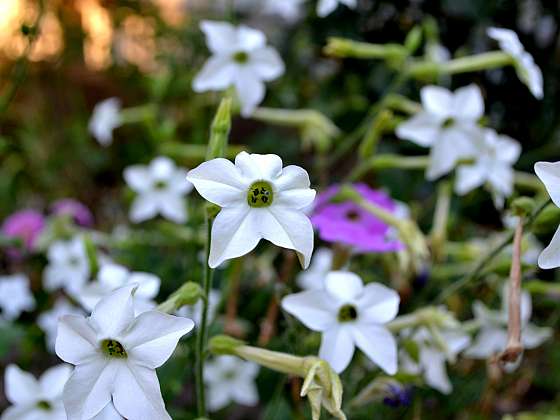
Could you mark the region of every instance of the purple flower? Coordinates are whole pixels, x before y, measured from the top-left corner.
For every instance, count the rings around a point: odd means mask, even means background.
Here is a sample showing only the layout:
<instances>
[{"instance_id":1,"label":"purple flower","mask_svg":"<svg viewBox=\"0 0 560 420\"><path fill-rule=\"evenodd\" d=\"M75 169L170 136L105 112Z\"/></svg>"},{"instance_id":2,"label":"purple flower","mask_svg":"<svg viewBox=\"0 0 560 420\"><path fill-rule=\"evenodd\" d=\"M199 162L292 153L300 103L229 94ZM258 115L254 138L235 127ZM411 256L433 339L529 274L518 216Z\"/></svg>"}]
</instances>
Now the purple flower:
<instances>
[{"instance_id":1,"label":"purple flower","mask_svg":"<svg viewBox=\"0 0 560 420\"><path fill-rule=\"evenodd\" d=\"M1 230L4 235L11 238L17 238L21 240L24 248L29 251L33 249L38 237L45 227L45 220L42 214L36 210L26 209L14 213L6 218L3 223ZM19 257L20 255L19 250L12 248L7 250L11 257Z\"/></svg>"},{"instance_id":2,"label":"purple flower","mask_svg":"<svg viewBox=\"0 0 560 420\"><path fill-rule=\"evenodd\" d=\"M85 227L89 227L93 225L93 216L91 212L85 205L75 199L69 198L58 200L51 205L51 211L56 215L70 215L77 224Z\"/></svg>"},{"instance_id":3,"label":"purple flower","mask_svg":"<svg viewBox=\"0 0 560 420\"><path fill-rule=\"evenodd\" d=\"M386 391L387 395L383 399L383 403L388 406L393 408L404 407L409 406L412 401L412 388L408 386L389 385Z\"/></svg>"},{"instance_id":4,"label":"purple flower","mask_svg":"<svg viewBox=\"0 0 560 420\"><path fill-rule=\"evenodd\" d=\"M318 195L311 219L314 226L318 231L321 239L328 242L335 242L351 246L358 252L391 252L403 249L403 244L394 237L393 230L386 224L379 219L352 202L333 203L329 201L338 193L340 186L334 185ZM383 191L373 190L363 183L352 185L366 200L392 213L397 213L397 204Z\"/></svg>"}]
</instances>

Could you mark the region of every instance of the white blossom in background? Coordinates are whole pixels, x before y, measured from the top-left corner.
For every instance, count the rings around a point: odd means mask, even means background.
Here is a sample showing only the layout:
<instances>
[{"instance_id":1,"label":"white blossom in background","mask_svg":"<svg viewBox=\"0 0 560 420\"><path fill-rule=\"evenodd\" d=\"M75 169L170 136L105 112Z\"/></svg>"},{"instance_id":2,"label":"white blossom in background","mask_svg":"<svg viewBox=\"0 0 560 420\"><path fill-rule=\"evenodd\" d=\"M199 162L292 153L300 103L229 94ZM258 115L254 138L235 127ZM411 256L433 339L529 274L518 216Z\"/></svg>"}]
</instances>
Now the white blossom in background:
<instances>
[{"instance_id":1,"label":"white blossom in background","mask_svg":"<svg viewBox=\"0 0 560 420\"><path fill-rule=\"evenodd\" d=\"M66 414L62 400L63 389L72 371L71 366L62 364L48 369L38 380L31 374L22 370L18 366L11 364L6 367L4 379L5 383L4 388L6 397L12 405L2 413L1 420L66 420Z\"/></svg>"},{"instance_id":2,"label":"white blossom in background","mask_svg":"<svg viewBox=\"0 0 560 420\"><path fill-rule=\"evenodd\" d=\"M544 185L553 203L558 207L560 207L560 162L538 162L533 166L536 174ZM560 267L560 226L559 226L553 236L549 245L543 250L538 259L538 264L540 268L549 269Z\"/></svg>"},{"instance_id":3,"label":"white blossom in background","mask_svg":"<svg viewBox=\"0 0 560 420\"><path fill-rule=\"evenodd\" d=\"M234 85L241 105L241 112L243 116L249 116L265 97L265 82L274 80L281 76L285 70L283 61L275 49L266 45L266 37L262 32L243 25L236 27L226 22L203 21L200 26L205 35L208 47L212 54L193 81L193 88L196 92L211 91L222 91Z\"/></svg>"},{"instance_id":4,"label":"white blossom in background","mask_svg":"<svg viewBox=\"0 0 560 420\"><path fill-rule=\"evenodd\" d=\"M416 360L404 350L401 351L401 367L404 372L417 375L421 374L426 384L431 387L445 394L449 394L453 389L446 370L446 363L454 363L458 354L466 348L470 343L470 336L465 333L454 330L445 330L441 331L441 336L447 348L444 350L435 341L431 333L426 328L422 327L416 331L410 337L416 344L418 351L418 360Z\"/></svg>"},{"instance_id":5,"label":"white blossom in background","mask_svg":"<svg viewBox=\"0 0 560 420\"><path fill-rule=\"evenodd\" d=\"M425 54L428 59L434 62L439 63L445 63L451 59L451 53L446 47L441 44L437 42L430 42L426 44L425 50Z\"/></svg>"},{"instance_id":6,"label":"white blossom in background","mask_svg":"<svg viewBox=\"0 0 560 420\"><path fill-rule=\"evenodd\" d=\"M94 309L95 305L103 298L115 290L128 285L137 285L133 298L135 315L138 315L149 310L153 309L157 306L154 300L159 292L161 281L159 277L153 274L144 272L131 272L126 267L113 263L109 263L101 266L95 281L89 283L82 288L78 294L77 298L82 306L90 312Z\"/></svg>"},{"instance_id":7,"label":"white blossom in background","mask_svg":"<svg viewBox=\"0 0 560 420\"><path fill-rule=\"evenodd\" d=\"M366 356L388 374L393 375L397 370L397 346L395 338L384 325L397 316L400 299L396 292L379 283L370 283L364 286L360 277L353 273L342 271L333 271L326 276L324 290L309 290L286 296L282 300L282 308L297 318L308 328L323 333L319 357L327 361L337 373L342 372L349 364L353 356L356 346L364 352Z\"/></svg>"},{"instance_id":8,"label":"white blossom in background","mask_svg":"<svg viewBox=\"0 0 560 420\"><path fill-rule=\"evenodd\" d=\"M29 280L27 276L23 274L13 274L0 276L0 307L1 311L0 318L3 318L9 321L17 319L23 311L32 311L35 307L35 300L31 292L30 287Z\"/></svg>"},{"instance_id":9,"label":"white blossom in background","mask_svg":"<svg viewBox=\"0 0 560 420\"><path fill-rule=\"evenodd\" d=\"M455 193L463 195L486 183L492 193L495 204L498 208L502 208L505 199L513 193L514 175L513 166L517 161L521 153L521 146L516 140L504 135L500 135L491 129L479 129L479 135L474 137L473 144L475 148L474 164L460 165L456 172Z\"/></svg>"},{"instance_id":10,"label":"white blossom in background","mask_svg":"<svg viewBox=\"0 0 560 420\"><path fill-rule=\"evenodd\" d=\"M314 234L311 222L303 209L312 203L315 197L315 190L311 189L308 172L298 166L292 165L284 167L279 156L271 154L264 155L241 152L235 157L235 164L223 158L214 159L203 163L189 172L187 178L194 186L203 198L221 207L212 225L210 254L208 263L213 269L224 261L244 255L253 250L261 239L266 239L278 246L295 250L304 268L308 267L313 249Z\"/></svg>"},{"instance_id":11,"label":"white blossom in background","mask_svg":"<svg viewBox=\"0 0 560 420\"><path fill-rule=\"evenodd\" d=\"M95 105L92 116L90 119L88 128L91 134L101 145L106 146L110 145L113 140L113 130L122 125L122 121L120 113L121 109L121 101L117 98L109 98Z\"/></svg>"},{"instance_id":12,"label":"white blossom in background","mask_svg":"<svg viewBox=\"0 0 560 420\"><path fill-rule=\"evenodd\" d=\"M313 254L309 268L299 273L296 279L297 284L300 288L305 290L322 289L324 288L324 281L327 274L332 270L333 256L333 252L327 248L321 248L316 250Z\"/></svg>"},{"instance_id":13,"label":"white blossom in background","mask_svg":"<svg viewBox=\"0 0 560 420\"><path fill-rule=\"evenodd\" d=\"M145 312L135 318L132 294L135 286L126 286L115 291L100 301L88 318L70 315L64 316L60 319L56 343L56 353L63 360L76 366L64 390L63 399L69 420L79 420L91 418L98 414L112 401L117 411L124 417L130 419L172 419L166 411L155 369L163 365L173 352L180 338L192 330L194 324L192 320L154 311Z\"/></svg>"},{"instance_id":14,"label":"white blossom in background","mask_svg":"<svg viewBox=\"0 0 560 420\"><path fill-rule=\"evenodd\" d=\"M319 17L324 17L330 14L337 8L340 3L352 9L357 8L357 0L319 0L317 7L317 13Z\"/></svg>"},{"instance_id":15,"label":"white blossom in background","mask_svg":"<svg viewBox=\"0 0 560 420\"><path fill-rule=\"evenodd\" d=\"M507 342L508 308L508 288L506 282L502 290L502 308L498 311L490 310L480 301L473 302L473 312L476 320L481 327L475 338L472 345L464 353L465 356L477 359L487 359L505 350ZM532 310L531 295L524 290L521 295L521 341L525 349L532 349L538 347L551 336L552 332L549 328L542 328L529 323ZM510 365L510 368L517 365Z\"/></svg>"},{"instance_id":16,"label":"white blossom in background","mask_svg":"<svg viewBox=\"0 0 560 420\"><path fill-rule=\"evenodd\" d=\"M543 78L541 70L535 63L532 55L526 52L517 35L513 30L492 27L487 30L488 36L498 42L500 49L512 57L516 72L519 78L529 89L535 98L539 99L543 99Z\"/></svg>"},{"instance_id":17,"label":"white blossom in background","mask_svg":"<svg viewBox=\"0 0 560 420\"><path fill-rule=\"evenodd\" d=\"M129 215L132 222L137 223L156 217L158 214L175 223L184 223L187 219L187 213L185 197L192 189L191 183L186 180L187 170L183 168L178 168L170 158L160 156L153 159L149 165L135 165L127 167L124 171L124 178L127 184L137 195L131 207Z\"/></svg>"},{"instance_id":18,"label":"white blossom in background","mask_svg":"<svg viewBox=\"0 0 560 420\"><path fill-rule=\"evenodd\" d=\"M52 291L62 288L72 295L77 294L89 278L90 272L90 267L85 245L83 238L78 235L73 238L65 241L57 241L50 245L47 253L48 263L43 273L43 285L46 291Z\"/></svg>"},{"instance_id":19,"label":"white blossom in background","mask_svg":"<svg viewBox=\"0 0 560 420\"><path fill-rule=\"evenodd\" d=\"M520 3L517 24L522 32L526 34L533 33L537 46L541 48L549 46L554 39L557 28L557 23L553 15L543 13L543 9L541 3L536 0L525 0Z\"/></svg>"},{"instance_id":20,"label":"white blossom in background","mask_svg":"<svg viewBox=\"0 0 560 420\"><path fill-rule=\"evenodd\" d=\"M484 113L484 102L479 88L475 85L469 85L452 92L444 88L436 86L428 86L421 89L422 110L397 127L396 134L399 138L411 141L420 146L431 148L430 161L426 175L428 180L433 180L451 171L461 159L472 157L475 152L473 141L479 129L477 123Z\"/></svg>"},{"instance_id":21,"label":"white blossom in background","mask_svg":"<svg viewBox=\"0 0 560 420\"><path fill-rule=\"evenodd\" d=\"M277 15L281 17L286 21L291 23L295 21L300 18L302 10L303 3L308 0L284 0L280 1L276 0L264 0L264 6L262 6L262 13L272 15Z\"/></svg>"},{"instance_id":22,"label":"white blossom in background","mask_svg":"<svg viewBox=\"0 0 560 420\"><path fill-rule=\"evenodd\" d=\"M67 300L63 298L59 298L50 310L42 312L38 318L37 323L41 329L45 333L46 345L48 350L54 353L55 343L59 319L64 315L83 315L84 313L81 309L73 305Z\"/></svg>"},{"instance_id":23,"label":"white blossom in background","mask_svg":"<svg viewBox=\"0 0 560 420\"><path fill-rule=\"evenodd\" d=\"M193 320L196 325L200 325L201 320L202 316L202 301L198 300L194 305L187 305L183 306L176 311L177 316L185 317ZM208 322L211 323L216 316L216 313L220 302L221 296L221 292L218 290L210 290L208 298Z\"/></svg>"},{"instance_id":24,"label":"white blossom in background","mask_svg":"<svg viewBox=\"0 0 560 420\"><path fill-rule=\"evenodd\" d=\"M258 391L255 382L260 367L254 363L248 362L233 356L220 356L205 364L204 377L204 381L207 387L207 403L210 411L217 411L225 407L232 402L247 406L254 406L258 404L259 398Z\"/></svg>"}]
</instances>

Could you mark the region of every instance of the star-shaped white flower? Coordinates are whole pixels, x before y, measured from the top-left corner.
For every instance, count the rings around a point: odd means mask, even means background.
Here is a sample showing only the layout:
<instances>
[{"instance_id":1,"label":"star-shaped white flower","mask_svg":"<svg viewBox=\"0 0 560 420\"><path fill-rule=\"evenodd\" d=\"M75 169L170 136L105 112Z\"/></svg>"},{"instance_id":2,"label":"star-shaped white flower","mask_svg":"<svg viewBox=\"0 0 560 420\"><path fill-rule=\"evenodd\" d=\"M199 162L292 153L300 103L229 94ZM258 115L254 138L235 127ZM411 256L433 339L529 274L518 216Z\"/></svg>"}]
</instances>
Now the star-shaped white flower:
<instances>
[{"instance_id":1,"label":"star-shaped white flower","mask_svg":"<svg viewBox=\"0 0 560 420\"><path fill-rule=\"evenodd\" d=\"M200 325L201 320L202 316L202 301L198 300L194 305L188 305L182 306L177 312L176 310L176 315L194 320L195 325ZM208 322L211 323L216 316L216 314L221 297L221 294L219 290L210 290L208 298Z\"/></svg>"},{"instance_id":2,"label":"star-shaped white flower","mask_svg":"<svg viewBox=\"0 0 560 420\"><path fill-rule=\"evenodd\" d=\"M480 129L478 135L473 138L473 144L476 151L474 156L475 162L469 165L460 165L457 170L455 188L456 194L463 195L480 186L487 183L492 193L497 207L503 207L504 199L512 194L514 181L514 171L512 166L517 162L521 152L521 147L519 143L510 137L497 134L493 129Z\"/></svg>"},{"instance_id":3,"label":"star-shaped white flower","mask_svg":"<svg viewBox=\"0 0 560 420\"><path fill-rule=\"evenodd\" d=\"M88 127L91 134L101 145L106 146L111 145L113 138L112 134L114 129L122 125L122 119L120 114L121 108L121 103L119 99L113 97L96 104Z\"/></svg>"},{"instance_id":4,"label":"star-shaped white flower","mask_svg":"<svg viewBox=\"0 0 560 420\"><path fill-rule=\"evenodd\" d=\"M258 391L255 382L260 367L254 363L244 361L234 356L222 356L206 363L204 373L204 380L207 387L207 403L210 411L217 411L225 407L232 402L248 406L255 406L259 400Z\"/></svg>"},{"instance_id":5,"label":"star-shaped white flower","mask_svg":"<svg viewBox=\"0 0 560 420\"><path fill-rule=\"evenodd\" d=\"M464 354L465 356L477 359L487 359L503 351L506 347L507 341L508 309L508 288L506 283L503 288L502 293L502 305L501 310L497 311L490 310L480 301L473 302L473 313L480 326L480 329L474 340L472 346L467 349ZM523 291L521 295L521 341L525 349L532 349L538 347L551 336L551 330L548 328L541 328L529 323L532 310L531 295L527 292Z\"/></svg>"},{"instance_id":6,"label":"star-shaped white flower","mask_svg":"<svg viewBox=\"0 0 560 420\"><path fill-rule=\"evenodd\" d=\"M176 223L184 223L187 219L187 212L184 197L192 190L192 186L186 179L187 170L183 168L177 168L174 162L169 158L160 156L153 159L148 166L140 165L135 165L128 167L124 170L124 178L129 187L138 194L131 207L129 216L132 222L137 223L153 218L160 214L167 219Z\"/></svg>"},{"instance_id":7,"label":"star-shaped white flower","mask_svg":"<svg viewBox=\"0 0 560 420\"><path fill-rule=\"evenodd\" d=\"M56 342L56 353L63 360L76 366L64 390L63 400L69 420L78 420L89 419L99 413L112 401L117 411L124 417L130 419L171 419L165 408L155 369L163 365L173 352L180 338L192 330L194 324L192 320L174 316L155 311L147 311L135 318L134 314L133 297L134 286L127 286L113 292L98 303L89 318L70 315L62 317L59 324Z\"/></svg>"},{"instance_id":8,"label":"star-shaped white flower","mask_svg":"<svg viewBox=\"0 0 560 420\"><path fill-rule=\"evenodd\" d=\"M446 371L446 363L449 362L453 363L459 353L465 349L470 343L470 336L458 330L445 330L440 333L447 347L446 352L442 350L434 340L428 329L422 327L415 332L410 338L416 343L418 349L417 360L415 360L403 350L401 359L403 371L413 374L422 374L427 385L445 394L449 394L452 390L452 386Z\"/></svg>"},{"instance_id":9,"label":"star-shaped white flower","mask_svg":"<svg viewBox=\"0 0 560 420\"><path fill-rule=\"evenodd\" d=\"M283 168L281 157L271 154L264 155L241 152L235 157L235 165L226 159L220 158L205 162L189 172L187 178L192 183L203 198L221 207L212 225L210 254L208 263L213 269L224 261L244 255L253 250L261 239L266 239L278 246L296 250L304 268L308 267L313 249L313 230L310 220L302 210L314 201L316 191L311 189L308 173L300 167L292 165Z\"/></svg>"},{"instance_id":10,"label":"star-shaped white flower","mask_svg":"<svg viewBox=\"0 0 560 420\"><path fill-rule=\"evenodd\" d=\"M197 92L226 90L229 86L234 86L241 104L241 112L243 116L249 116L265 97L265 81L271 81L281 76L284 72L284 63L274 48L266 46L266 37L262 32L243 25L236 27L226 22L203 21L200 26L205 35L208 47L213 55L206 62L193 81L193 89Z\"/></svg>"},{"instance_id":11,"label":"star-shaped white flower","mask_svg":"<svg viewBox=\"0 0 560 420\"><path fill-rule=\"evenodd\" d=\"M52 309L41 313L36 322L45 334L46 343L48 351L54 352L57 331L59 319L64 315L82 315L84 314L82 310L73 305L64 298L59 298L55 303Z\"/></svg>"},{"instance_id":12,"label":"star-shaped white flower","mask_svg":"<svg viewBox=\"0 0 560 420\"><path fill-rule=\"evenodd\" d=\"M452 92L444 88L436 86L429 86L422 88L421 93L422 110L418 113L397 127L396 134L399 138L411 141L421 146L431 148L430 161L426 175L428 180L433 180L451 171L460 159L472 157L475 152L473 145L473 138L477 135L478 127L477 122L484 114L484 105L482 95L479 88L475 85L469 85Z\"/></svg>"},{"instance_id":13,"label":"star-shaped white flower","mask_svg":"<svg viewBox=\"0 0 560 420\"><path fill-rule=\"evenodd\" d=\"M320 289L324 289L324 280L327 274L332 270L333 256L333 252L327 248L321 248L316 250L313 254L309 268L299 273L296 280L299 287L306 290Z\"/></svg>"},{"instance_id":14,"label":"star-shaped white flower","mask_svg":"<svg viewBox=\"0 0 560 420\"><path fill-rule=\"evenodd\" d=\"M62 364L48 369L38 380L31 374L22 370L18 366L11 364L5 369L5 393L8 401L13 404L2 413L1 420L66 420L66 415L62 401L62 393L65 385L71 373L71 366Z\"/></svg>"},{"instance_id":15,"label":"star-shaped white flower","mask_svg":"<svg viewBox=\"0 0 560 420\"><path fill-rule=\"evenodd\" d=\"M137 287L133 297L135 314L138 315L156 307L155 298L158 294L161 282L160 278L153 274L144 272L130 272L126 267L113 263L109 263L101 266L96 281L86 284L79 292L77 297L83 307L87 310L91 312L99 301L113 291L124 286L135 284Z\"/></svg>"},{"instance_id":16,"label":"star-shaped white flower","mask_svg":"<svg viewBox=\"0 0 560 420\"><path fill-rule=\"evenodd\" d=\"M321 290L310 290L286 296L282 301L282 308L296 317L306 326L312 330L322 332L322 339L319 357L327 361L337 373L342 372L350 363L356 346L362 350L370 359L388 374L395 374L397 370L397 347L395 339L391 333L384 325L396 317L400 300L397 292L378 283L370 283L364 286L360 277L353 273L342 271L329 272L325 279L325 288Z\"/></svg>"},{"instance_id":17,"label":"star-shaped white flower","mask_svg":"<svg viewBox=\"0 0 560 420\"><path fill-rule=\"evenodd\" d=\"M553 203L558 207L560 207L560 162L537 162L534 167L535 172L545 186L548 193ZM538 259L538 264L540 268L549 269L560 267L560 225L556 231L549 245L543 250Z\"/></svg>"},{"instance_id":18,"label":"star-shaped white flower","mask_svg":"<svg viewBox=\"0 0 560 420\"><path fill-rule=\"evenodd\" d=\"M82 237L77 236L69 240L54 242L49 248L47 254L49 262L43 273L43 286L47 291L51 291L62 288L72 295L76 294L88 280L90 273L90 266L84 242Z\"/></svg>"},{"instance_id":19,"label":"star-shaped white flower","mask_svg":"<svg viewBox=\"0 0 560 420\"><path fill-rule=\"evenodd\" d=\"M492 27L487 30L488 36L498 42L500 49L511 56L514 61L514 67L519 78L529 89L533 95L538 99L542 99L543 95L543 78L541 70L535 63L532 55L526 52L517 35L513 30Z\"/></svg>"},{"instance_id":20,"label":"star-shaped white flower","mask_svg":"<svg viewBox=\"0 0 560 420\"><path fill-rule=\"evenodd\" d=\"M0 309L2 310L0 317L9 320L14 320L18 318L23 311L32 311L35 307L35 300L30 290L29 281L28 277L23 274L15 274L11 275L0 276Z\"/></svg>"},{"instance_id":21,"label":"star-shaped white flower","mask_svg":"<svg viewBox=\"0 0 560 420\"><path fill-rule=\"evenodd\" d=\"M317 7L317 13L319 17L324 17L332 13L336 9L339 4L343 4L348 7L353 9L357 7L357 0L319 0Z\"/></svg>"}]
</instances>

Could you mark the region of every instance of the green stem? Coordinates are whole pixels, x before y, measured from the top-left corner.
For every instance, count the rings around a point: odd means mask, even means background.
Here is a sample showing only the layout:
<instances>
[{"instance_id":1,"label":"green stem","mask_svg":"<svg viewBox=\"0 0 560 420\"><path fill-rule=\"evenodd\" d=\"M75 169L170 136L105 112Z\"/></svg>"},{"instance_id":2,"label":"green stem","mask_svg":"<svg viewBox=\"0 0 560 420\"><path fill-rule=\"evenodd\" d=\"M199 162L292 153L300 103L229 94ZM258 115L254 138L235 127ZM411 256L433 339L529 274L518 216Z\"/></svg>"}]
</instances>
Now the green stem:
<instances>
[{"instance_id":1,"label":"green stem","mask_svg":"<svg viewBox=\"0 0 560 420\"><path fill-rule=\"evenodd\" d=\"M513 64L511 56L501 51L494 51L466 57L457 58L441 64L441 69L442 73L450 75L499 68Z\"/></svg>"},{"instance_id":2,"label":"green stem","mask_svg":"<svg viewBox=\"0 0 560 420\"><path fill-rule=\"evenodd\" d=\"M416 156L408 157L395 154L380 154L365 160L360 164L350 173L346 179L347 182L352 182L358 180L371 170L388 169L425 169L429 164L429 156Z\"/></svg>"}]
</instances>

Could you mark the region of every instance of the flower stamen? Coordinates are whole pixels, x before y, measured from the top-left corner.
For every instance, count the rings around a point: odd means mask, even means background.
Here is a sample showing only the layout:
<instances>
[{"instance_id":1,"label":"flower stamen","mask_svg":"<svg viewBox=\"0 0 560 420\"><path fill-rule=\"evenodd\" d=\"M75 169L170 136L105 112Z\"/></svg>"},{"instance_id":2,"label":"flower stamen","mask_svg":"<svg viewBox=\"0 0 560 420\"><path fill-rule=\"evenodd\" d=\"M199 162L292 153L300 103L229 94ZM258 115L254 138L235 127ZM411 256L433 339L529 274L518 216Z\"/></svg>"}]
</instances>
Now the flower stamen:
<instances>
[{"instance_id":1,"label":"flower stamen","mask_svg":"<svg viewBox=\"0 0 560 420\"><path fill-rule=\"evenodd\" d=\"M357 311L354 305L348 304L346 304L339 309L338 316L338 321L341 322L348 322L356 320L358 315Z\"/></svg>"},{"instance_id":2,"label":"flower stamen","mask_svg":"<svg viewBox=\"0 0 560 420\"><path fill-rule=\"evenodd\" d=\"M250 187L248 191L247 197L247 201L249 206L257 208L267 207L272 204L274 195L272 186L269 182L265 181L255 181Z\"/></svg>"},{"instance_id":3,"label":"flower stamen","mask_svg":"<svg viewBox=\"0 0 560 420\"><path fill-rule=\"evenodd\" d=\"M104 354L110 357L119 358L127 358L127 353L121 343L116 340L112 339L106 339L101 342L101 348Z\"/></svg>"}]
</instances>

